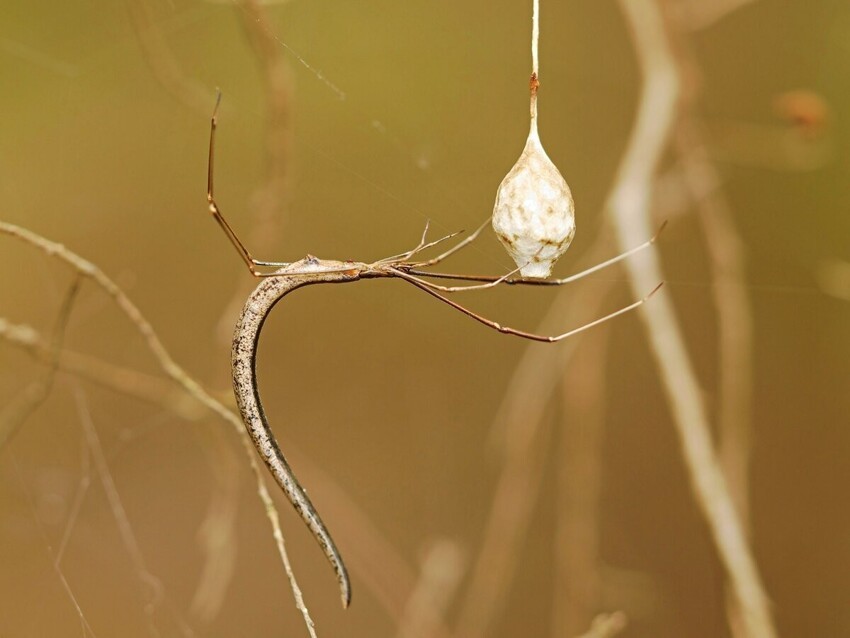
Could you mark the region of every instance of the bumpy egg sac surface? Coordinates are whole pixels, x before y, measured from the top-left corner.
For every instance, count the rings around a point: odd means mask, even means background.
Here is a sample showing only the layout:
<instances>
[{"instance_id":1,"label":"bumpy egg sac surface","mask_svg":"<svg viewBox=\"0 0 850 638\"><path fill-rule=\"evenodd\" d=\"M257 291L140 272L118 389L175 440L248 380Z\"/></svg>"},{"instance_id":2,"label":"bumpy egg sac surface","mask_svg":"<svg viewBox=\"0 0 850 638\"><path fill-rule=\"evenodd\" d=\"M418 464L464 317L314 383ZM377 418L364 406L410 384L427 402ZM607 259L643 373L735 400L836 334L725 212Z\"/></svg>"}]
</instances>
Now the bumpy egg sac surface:
<instances>
[{"instance_id":1,"label":"bumpy egg sac surface","mask_svg":"<svg viewBox=\"0 0 850 638\"><path fill-rule=\"evenodd\" d=\"M555 262L567 249L575 234L574 202L568 185L554 164L545 153L535 127L533 127L520 158L506 176L498 188L492 221L494 230L502 243L519 268L522 276L529 278L546 278L550 275Z\"/></svg>"}]
</instances>

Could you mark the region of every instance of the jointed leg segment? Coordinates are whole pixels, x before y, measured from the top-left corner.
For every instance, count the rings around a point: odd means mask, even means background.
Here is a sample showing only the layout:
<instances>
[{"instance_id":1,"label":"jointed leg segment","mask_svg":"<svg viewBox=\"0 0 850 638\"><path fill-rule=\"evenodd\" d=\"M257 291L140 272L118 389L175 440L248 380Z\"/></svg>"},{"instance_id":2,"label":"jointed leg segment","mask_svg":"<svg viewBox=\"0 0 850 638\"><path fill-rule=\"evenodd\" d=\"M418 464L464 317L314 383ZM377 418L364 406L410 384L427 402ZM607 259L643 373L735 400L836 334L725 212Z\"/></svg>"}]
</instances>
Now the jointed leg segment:
<instances>
[{"instance_id":1,"label":"jointed leg segment","mask_svg":"<svg viewBox=\"0 0 850 638\"><path fill-rule=\"evenodd\" d=\"M275 273L263 273L258 271L257 267L269 267L280 268L290 264L286 262L268 262L254 259L222 214L214 198L214 165L215 133L217 125L217 113L221 99L220 91L217 95L216 105L211 120L208 165L208 188L207 197L210 212L246 264L251 274L257 277L269 276Z\"/></svg>"},{"instance_id":2,"label":"jointed leg segment","mask_svg":"<svg viewBox=\"0 0 850 638\"><path fill-rule=\"evenodd\" d=\"M495 321L489 319L442 295L432 286L418 278L398 270L397 276L484 325L505 334L512 335L531 340L550 343L560 341L584 331L637 308L643 304L661 288L663 281L659 284L643 298L609 314L574 329L558 335L542 335L504 326Z\"/></svg>"},{"instance_id":3,"label":"jointed leg segment","mask_svg":"<svg viewBox=\"0 0 850 638\"><path fill-rule=\"evenodd\" d=\"M647 241L616 256L577 273L560 279L541 279L509 278L480 275L440 273L420 270L421 268L438 262L433 261L414 264L406 272L412 275L432 277L442 279L452 279L464 281L470 281L491 282L500 281L507 284L516 285L549 286L557 286L573 282L622 261L631 256L649 247L655 243L667 224L666 219L661 225L655 235ZM475 233L446 253L435 259L440 260L471 242L481 230L480 227Z\"/></svg>"}]
</instances>

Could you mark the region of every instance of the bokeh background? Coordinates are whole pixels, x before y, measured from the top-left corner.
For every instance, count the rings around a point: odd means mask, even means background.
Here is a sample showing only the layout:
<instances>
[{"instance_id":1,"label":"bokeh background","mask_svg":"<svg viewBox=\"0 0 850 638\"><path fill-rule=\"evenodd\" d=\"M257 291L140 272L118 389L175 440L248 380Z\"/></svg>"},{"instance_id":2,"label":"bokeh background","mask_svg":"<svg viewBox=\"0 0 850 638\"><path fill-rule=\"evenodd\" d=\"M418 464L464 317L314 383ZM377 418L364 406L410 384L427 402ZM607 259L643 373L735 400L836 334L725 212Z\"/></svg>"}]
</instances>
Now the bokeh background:
<instances>
[{"instance_id":1,"label":"bokeh background","mask_svg":"<svg viewBox=\"0 0 850 638\"><path fill-rule=\"evenodd\" d=\"M229 332L253 279L205 210L206 152L216 86L222 89L216 199L259 259L294 260L304 255L370 261L413 246L428 218L436 235L478 226L491 211L495 189L518 155L527 132L530 2L466 2L297 0L261 5L186 0L38 3L10 0L0 6L0 219L31 229L93 261L129 293L178 363L229 407ZM348 561L355 589L352 609L341 610L332 573L307 530L270 482L294 567L320 636L578 636L599 613L622 612L629 621L623 637L729 637L723 569L693 495L668 405L637 311L559 345L533 344L492 332L398 280L301 289L276 309L266 326L260 350L260 385L272 426ZM713 424L721 422L725 400L713 261L700 205L718 202L741 246L746 341L730 368L744 371L732 417L750 481L734 481L780 636L850 636L850 273L850 127L850 5L841 0L801 2L661 2L683 79L682 119L698 137L673 135L652 202L654 222L670 221L658 244L667 282ZM0 636L306 636L237 435L166 380L140 334L100 289L84 279L65 326L63 348L86 357L82 366L113 365L99 380L59 369L45 398L0 449ZM562 276L616 252L604 206L633 123L641 79L628 27L616 1L542 2L540 119L542 142L570 184L577 203L578 235L556 271ZM508 288L467 293L462 303L509 326L560 333L632 300L624 272L614 267L566 290ZM0 317L52 339L73 275L68 267L12 237L0 234ZM6 419L50 369L8 339L8 322L0 346L0 414ZM513 266L490 231L445 266L455 272L503 274ZM709 173L701 191L686 188L681 168L694 156Z\"/></svg>"}]
</instances>

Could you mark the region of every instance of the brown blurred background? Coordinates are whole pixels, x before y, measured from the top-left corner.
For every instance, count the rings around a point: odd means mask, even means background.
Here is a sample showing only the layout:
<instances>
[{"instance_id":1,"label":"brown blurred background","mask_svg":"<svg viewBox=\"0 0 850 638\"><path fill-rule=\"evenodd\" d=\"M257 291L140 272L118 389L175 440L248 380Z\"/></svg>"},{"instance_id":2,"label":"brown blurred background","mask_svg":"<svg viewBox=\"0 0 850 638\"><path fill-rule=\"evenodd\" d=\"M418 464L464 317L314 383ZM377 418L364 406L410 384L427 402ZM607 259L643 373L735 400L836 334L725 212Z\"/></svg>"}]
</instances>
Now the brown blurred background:
<instances>
[{"instance_id":1,"label":"brown blurred background","mask_svg":"<svg viewBox=\"0 0 850 638\"><path fill-rule=\"evenodd\" d=\"M530 2L292 1L257 6L187 0L39 3L16 0L0 6L0 219L31 229L96 263L130 295L178 363L229 407L229 331L253 280L207 212L204 198L208 125L217 86L222 89L216 199L260 259L296 260L308 252L326 258L372 260L412 247L429 218L435 234L476 227L491 211L496 187L519 153L527 131ZM397 280L306 288L283 301L268 321L260 349L260 388L272 426L348 561L354 585L353 607L341 610L333 576L316 544L272 483L290 555L320 636L579 636L599 613L622 612L629 620L622 637L729 637L723 568L693 495L664 392L637 313L557 345L533 344L492 332ZM731 409L731 456L743 451L749 482L733 479L780 636L850 637L850 214L850 128L850 6L844 0L662 3L683 83L682 116L656 183L652 223L670 222L658 244L672 300L714 425ZM163 374L137 330L96 286L84 280L64 330L64 349L120 367L99 381L59 370L47 395L0 450L0 637L42 636L306 636L238 437L231 427L184 396ZM641 80L628 27L616 2L542 0L540 136L577 200L578 236L556 270L560 276L617 253L603 209L633 123ZM458 300L505 325L560 333L632 300L623 270L614 267L566 290L506 288L468 294ZM13 237L0 234L0 318L33 327L49 343L73 277L70 269ZM737 404L721 389L724 372L711 247L706 239L705 200L718 204L742 248L743 305L732 307L753 323L728 368L744 372ZM0 340L0 417L42 383L49 368L6 338ZM454 272L502 274L513 267L490 230L444 268ZM694 156L710 178L694 193L684 185L682 168Z\"/></svg>"}]
</instances>

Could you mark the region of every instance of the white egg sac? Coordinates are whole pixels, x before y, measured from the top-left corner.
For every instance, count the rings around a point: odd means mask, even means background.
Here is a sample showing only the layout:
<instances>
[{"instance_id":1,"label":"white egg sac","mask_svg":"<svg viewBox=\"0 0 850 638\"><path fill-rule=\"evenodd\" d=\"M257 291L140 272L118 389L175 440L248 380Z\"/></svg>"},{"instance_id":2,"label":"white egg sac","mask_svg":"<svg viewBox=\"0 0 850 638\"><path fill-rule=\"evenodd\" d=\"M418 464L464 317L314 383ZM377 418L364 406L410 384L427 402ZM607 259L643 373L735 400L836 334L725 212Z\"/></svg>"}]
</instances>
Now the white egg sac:
<instances>
[{"instance_id":1,"label":"white egg sac","mask_svg":"<svg viewBox=\"0 0 850 638\"><path fill-rule=\"evenodd\" d=\"M544 151L534 122L524 149L519 159L503 180L498 189L492 220L494 230L502 243L519 268L523 278L549 278L555 262L568 248L575 234L574 204L569 187L556 167Z\"/></svg>"}]
</instances>

